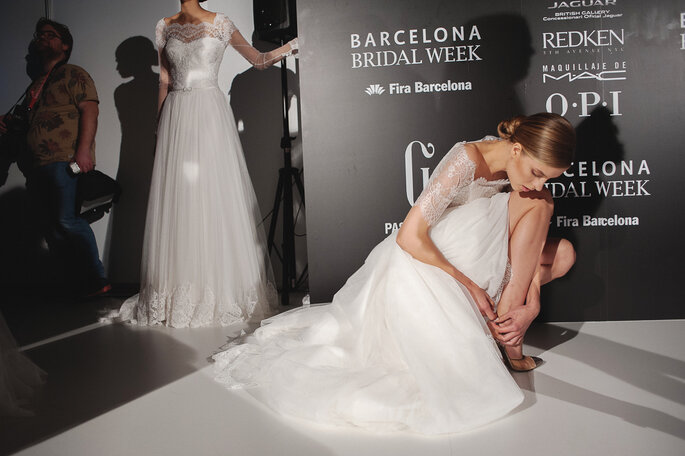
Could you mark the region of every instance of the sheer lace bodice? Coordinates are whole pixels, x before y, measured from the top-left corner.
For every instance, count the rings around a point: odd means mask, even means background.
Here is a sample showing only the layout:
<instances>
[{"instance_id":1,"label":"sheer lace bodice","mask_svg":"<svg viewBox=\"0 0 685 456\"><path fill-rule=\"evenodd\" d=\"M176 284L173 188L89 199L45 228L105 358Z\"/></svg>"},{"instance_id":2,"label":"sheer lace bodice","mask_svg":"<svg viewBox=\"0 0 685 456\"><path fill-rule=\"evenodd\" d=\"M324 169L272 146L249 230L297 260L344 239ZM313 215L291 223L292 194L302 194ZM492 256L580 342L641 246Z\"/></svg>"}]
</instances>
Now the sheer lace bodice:
<instances>
[{"instance_id":1,"label":"sheer lace bodice","mask_svg":"<svg viewBox=\"0 0 685 456\"><path fill-rule=\"evenodd\" d=\"M233 23L224 14L216 14L213 23L204 22L197 24L178 24L174 23L167 25L162 18L158 23L156 29L156 37L157 45L160 50L164 49L164 53L169 66L170 83L172 90L180 90L198 88L218 87L218 73L225 49L230 42L231 36L236 29Z\"/></svg>"},{"instance_id":2,"label":"sheer lace bodice","mask_svg":"<svg viewBox=\"0 0 685 456\"><path fill-rule=\"evenodd\" d=\"M183 24L175 23L167 24L163 18L159 20L156 26L156 43L159 50L162 69L160 76L160 85L164 86L169 85L172 90L186 90L196 88L218 87L218 73L225 49L229 44L257 69L264 69L292 53L297 47L297 39L291 40L287 45L269 53L261 53L247 42L230 19L222 13L216 13L213 22L189 23Z\"/></svg>"},{"instance_id":3,"label":"sheer lace bodice","mask_svg":"<svg viewBox=\"0 0 685 456\"><path fill-rule=\"evenodd\" d=\"M483 178L474 179L476 165L469 157L465 148L467 141L458 143L447 153L433 173L428 184L416 201L416 205L420 207L423 217L431 227L438 221L448 207L460 206L479 198L488 198L500 192L509 184L509 180L503 179L488 181ZM493 136L487 136L479 141L498 140Z\"/></svg>"}]
</instances>

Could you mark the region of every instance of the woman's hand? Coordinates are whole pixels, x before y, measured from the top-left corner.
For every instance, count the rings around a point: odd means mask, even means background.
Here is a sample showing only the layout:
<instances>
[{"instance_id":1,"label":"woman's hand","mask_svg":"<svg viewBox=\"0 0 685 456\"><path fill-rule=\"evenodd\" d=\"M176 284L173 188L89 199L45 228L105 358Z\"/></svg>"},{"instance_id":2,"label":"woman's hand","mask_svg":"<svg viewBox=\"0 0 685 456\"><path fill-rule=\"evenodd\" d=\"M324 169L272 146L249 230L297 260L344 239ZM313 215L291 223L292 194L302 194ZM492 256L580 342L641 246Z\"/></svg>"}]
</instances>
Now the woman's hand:
<instances>
[{"instance_id":1,"label":"woman's hand","mask_svg":"<svg viewBox=\"0 0 685 456\"><path fill-rule=\"evenodd\" d=\"M516 346L522 344L524 336L528 328L537 315L535 310L526 306L520 306L513 309L493 320L487 323L495 339L503 345L510 346Z\"/></svg>"},{"instance_id":2,"label":"woman's hand","mask_svg":"<svg viewBox=\"0 0 685 456\"><path fill-rule=\"evenodd\" d=\"M297 37L291 40L287 43L290 47L290 48L292 55L294 55L298 54L299 50L299 42Z\"/></svg>"},{"instance_id":3,"label":"woman's hand","mask_svg":"<svg viewBox=\"0 0 685 456\"><path fill-rule=\"evenodd\" d=\"M497 316L494 311L494 304L491 297L487 293L487 292L474 283L473 285L467 287L469 291L480 311L482 315L490 321L495 320Z\"/></svg>"},{"instance_id":4,"label":"woman's hand","mask_svg":"<svg viewBox=\"0 0 685 456\"><path fill-rule=\"evenodd\" d=\"M483 316L490 320L494 320L497 316L494 310L494 303L486 292L451 264L433 242L429 234L430 227L425 219L419 206L414 206L409 212L397 234L396 241L400 247L418 261L438 267L451 276L468 290Z\"/></svg>"}]
</instances>

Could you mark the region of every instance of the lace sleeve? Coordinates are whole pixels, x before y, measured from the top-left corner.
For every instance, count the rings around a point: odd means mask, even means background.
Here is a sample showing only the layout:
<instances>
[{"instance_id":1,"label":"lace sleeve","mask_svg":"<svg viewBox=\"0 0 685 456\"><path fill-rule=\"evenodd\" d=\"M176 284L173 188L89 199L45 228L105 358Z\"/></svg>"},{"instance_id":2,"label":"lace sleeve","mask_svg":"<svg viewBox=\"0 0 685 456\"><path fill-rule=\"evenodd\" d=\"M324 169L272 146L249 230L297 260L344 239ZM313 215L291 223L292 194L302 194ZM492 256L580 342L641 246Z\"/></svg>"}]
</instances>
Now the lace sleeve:
<instances>
[{"instance_id":1,"label":"lace sleeve","mask_svg":"<svg viewBox=\"0 0 685 456\"><path fill-rule=\"evenodd\" d=\"M157 22L155 30L155 40L159 51L161 52L166 43L165 32L166 22L165 24L164 17Z\"/></svg>"},{"instance_id":2,"label":"lace sleeve","mask_svg":"<svg viewBox=\"0 0 685 456\"><path fill-rule=\"evenodd\" d=\"M218 30L218 38L222 41L230 43L233 32L238 30L234 24L228 17L218 12L215 20L215 24Z\"/></svg>"},{"instance_id":3,"label":"lace sleeve","mask_svg":"<svg viewBox=\"0 0 685 456\"><path fill-rule=\"evenodd\" d=\"M262 70L267 68L296 52L298 48L298 42L296 38L282 46L269 52L262 53L247 42L240 32L228 18L222 15L220 18L217 18L217 22L221 20L220 28L231 46L258 70Z\"/></svg>"},{"instance_id":4,"label":"lace sleeve","mask_svg":"<svg viewBox=\"0 0 685 456\"><path fill-rule=\"evenodd\" d=\"M430 181L417 200L415 205L420 207L424 219L430 227L437 222L445 210L455 198L459 191L473 182L476 165L469 157L464 146L466 142L462 142L455 145L441 161L431 177Z\"/></svg>"},{"instance_id":5,"label":"lace sleeve","mask_svg":"<svg viewBox=\"0 0 685 456\"><path fill-rule=\"evenodd\" d=\"M170 80L169 74L168 63L164 50L166 42L166 24L163 18L157 23L155 32L156 38L156 42L158 49L158 55L160 68L158 96L158 114L161 109L168 92L168 88Z\"/></svg>"}]
</instances>

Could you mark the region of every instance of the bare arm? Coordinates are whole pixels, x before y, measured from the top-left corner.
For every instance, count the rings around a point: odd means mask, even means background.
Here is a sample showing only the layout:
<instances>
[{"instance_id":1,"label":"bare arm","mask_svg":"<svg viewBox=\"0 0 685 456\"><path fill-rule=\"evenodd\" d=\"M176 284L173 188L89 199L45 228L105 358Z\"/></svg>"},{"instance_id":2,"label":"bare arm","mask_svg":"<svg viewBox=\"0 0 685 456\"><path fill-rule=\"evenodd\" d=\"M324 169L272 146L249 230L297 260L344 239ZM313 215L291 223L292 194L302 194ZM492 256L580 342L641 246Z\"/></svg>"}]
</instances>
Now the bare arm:
<instances>
[{"instance_id":1,"label":"bare arm","mask_svg":"<svg viewBox=\"0 0 685 456\"><path fill-rule=\"evenodd\" d=\"M491 299L484 290L450 263L433 242L429 235L429 226L424 219L418 206L414 206L409 212L402 225L397 235L396 241L399 246L417 260L441 269L465 286L473 297L482 314L490 320L495 320L494 305Z\"/></svg>"},{"instance_id":2,"label":"bare arm","mask_svg":"<svg viewBox=\"0 0 685 456\"><path fill-rule=\"evenodd\" d=\"M466 286L473 286L474 284L470 279L463 274L448 261L434 243L429 235L429 226L422 215L419 207L414 206L409 212L402 225L397 235L396 241L399 246L417 260L437 267L443 270Z\"/></svg>"},{"instance_id":3,"label":"bare arm","mask_svg":"<svg viewBox=\"0 0 685 456\"><path fill-rule=\"evenodd\" d=\"M95 167L91 156L91 152L94 142L97 127L99 111L98 103L95 101L83 101L78 104L79 115L79 127L76 151L74 157L74 161L78 164L81 171L85 173L90 171Z\"/></svg>"},{"instance_id":4,"label":"bare arm","mask_svg":"<svg viewBox=\"0 0 685 456\"><path fill-rule=\"evenodd\" d=\"M429 234L430 226L436 223L455 196L457 191L472 182L475 171L475 163L468 154L463 143L459 143L443 159L433 174L429 183L417 201L415 206L410 210L397 235L396 243L416 259L427 264L440 268L466 287L475 301L483 315L491 320L496 318L492 301L485 291L448 261L434 243Z\"/></svg>"}]
</instances>

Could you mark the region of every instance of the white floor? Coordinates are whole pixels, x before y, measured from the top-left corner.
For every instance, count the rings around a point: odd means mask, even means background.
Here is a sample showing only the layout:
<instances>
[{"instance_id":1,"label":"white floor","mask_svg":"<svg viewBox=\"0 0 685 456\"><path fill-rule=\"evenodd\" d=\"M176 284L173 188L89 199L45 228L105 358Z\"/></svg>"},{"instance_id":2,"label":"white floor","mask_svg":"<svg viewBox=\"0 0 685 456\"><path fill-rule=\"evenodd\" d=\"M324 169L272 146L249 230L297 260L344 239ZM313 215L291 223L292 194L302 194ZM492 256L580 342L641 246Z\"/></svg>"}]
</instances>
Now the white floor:
<instances>
[{"instance_id":1,"label":"white floor","mask_svg":"<svg viewBox=\"0 0 685 456\"><path fill-rule=\"evenodd\" d=\"M97 325L26 350L32 359L49 373L48 382L35 417L9 420L0 428L0 454L41 455L193 455L295 455L299 456L350 455L623 455L685 455L685 320L659 321L543 324L531 328L526 353L542 356L547 362L533 373L513 374L526 395L526 401L509 416L481 429L469 433L430 438L406 434L377 435L359 431L339 430L278 416L243 391L228 391L212 380L212 369L206 358L226 341L227 329L196 329L138 328L125 325Z\"/></svg>"}]
</instances>

